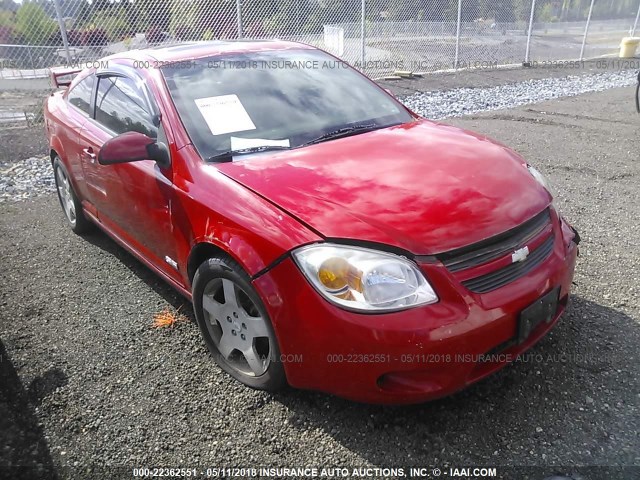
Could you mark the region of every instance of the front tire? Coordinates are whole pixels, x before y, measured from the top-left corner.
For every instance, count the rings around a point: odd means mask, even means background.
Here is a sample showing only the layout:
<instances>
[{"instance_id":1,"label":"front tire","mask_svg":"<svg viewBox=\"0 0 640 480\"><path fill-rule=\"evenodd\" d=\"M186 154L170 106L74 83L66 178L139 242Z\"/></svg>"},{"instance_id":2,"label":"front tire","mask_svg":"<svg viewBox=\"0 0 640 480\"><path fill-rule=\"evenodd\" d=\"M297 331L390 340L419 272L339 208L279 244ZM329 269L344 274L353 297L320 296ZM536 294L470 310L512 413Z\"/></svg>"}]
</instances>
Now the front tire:
<instances>
[{"instance_id":1,"label":"front tire","mask_svg":"<svg viewBox=\"0 0 640 480\"><path fill-rule=\"evenodd\" d=\"M208 259L198 268L194 276L192 294L195 314L203 337L211 354L220 367L236 379L252 388L270 391L281 390L286 384L286 378L276 337L266 310L259 296L252 286L249 277L236 261L223 256Z\"/></svg>"},{"instance_id":2,"label":"front tire","mask_svg":"<svg viewBox=\"0 0 640 480\"><path fill-rule=\"evenodd\" d=\"M72 230L77 234L81 234L92 230L93 224L85 217L82 206L73 188L70 177L65 167L60 158L56 156L53 162L54 176L59 200L68 223Z\"/></svg>"}]
</instances>

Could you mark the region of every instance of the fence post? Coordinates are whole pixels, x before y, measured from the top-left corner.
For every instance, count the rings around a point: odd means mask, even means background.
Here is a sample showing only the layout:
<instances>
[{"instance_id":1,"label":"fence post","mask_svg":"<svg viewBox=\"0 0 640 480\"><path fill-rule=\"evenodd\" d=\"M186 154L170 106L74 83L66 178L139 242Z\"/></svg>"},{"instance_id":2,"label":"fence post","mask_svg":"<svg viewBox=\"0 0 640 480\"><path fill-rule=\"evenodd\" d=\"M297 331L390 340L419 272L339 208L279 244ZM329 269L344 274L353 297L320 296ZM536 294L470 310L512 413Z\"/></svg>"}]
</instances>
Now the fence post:
<instances>
[{"instance_id":1,"label":"fence post","mask_svg":"<svg viewBox=\"0 0 640 480\"><path fill-rule=\"evenodd\" d=\"M530 46L534 16L535 8L536 4L536 0L532 0L530 18L528 32L527 37L525 57L524 63L528 65L530 53Z\"/></svg>"},{"instance_id":2,"label":"fence post","mask_svg":"<svg viewBox=\"0 0 640 480\"><path fill-rule=\"evenodd\" d=\"M68 40L66 29L59 4L59 0L53 0L55 8L58 23L61 35L62 40L65 50L68 65L71 64L71 58Z\"/></svg>"},{"instance_id":3,"label":"fence post","mask_svg":"<svg viewBox=\"0 0 640 480\"><path fill-rule=\"evenodd\" d=\"M640 17L640 2L639 4L638 11L636 16L633 28L631 35L633 37L635 36L635 32L638 24L638 21Z\"/></svg>"},{"instance_id":4,"label":"fence post","mask_svg":"<svg viewBox=\"0 0 640 480\"><path fill-rule=\"evenodd\" d=\"M461 18L462 0L458 0L457 22L456 33L455 55L454 60L454 69L458 69L459 54L460 44L461 22Z\"/></svg>"},{"instance_id":5,"label":"fence post","mask_svg":"<svg viewBox=\"0 0 640 480\"><path fill-rule=\"evenodd\" d=\"M236 4L237 24L237 34L239 39L243 39L243 28L242 9L241 0L236 0Z\"/></svg>"},{"instance_id":6,"label":"fence post","mask_svg":"<svg viewBox=\"0 0 640 480\"><path fill-rule=\"evenodd\" d=\"M588 31L589 27L595 0L591 0L591 2L588 14L587 23L586 23L584 35L580 54L580 59L578 60L582 61L584 57L584 53Z\"/></svg>"},{"instance_id":7,"label":"fence post","mask_svg":"<svg viewBox=\"0 0 640 480\"><path fill-rule=\"evenodd\" d=\"M366 45L366 0L361 0L361 56L360 54L361 60L361 67L362 71L365 71Z\"/></svg>"},{"instance_id":8,"label":"fence post","mask_svg":"<svg viewBox=\"0 0 640 480\"><path fill-rule=\"evenodd\" d=\"M28 53L29 58L31 66L35 74L36 66L36 65L33 59L33 57L30 46L27 46L25 47ZM22 77L22 72L21 75Z\"/></svg>"}]
</instances>

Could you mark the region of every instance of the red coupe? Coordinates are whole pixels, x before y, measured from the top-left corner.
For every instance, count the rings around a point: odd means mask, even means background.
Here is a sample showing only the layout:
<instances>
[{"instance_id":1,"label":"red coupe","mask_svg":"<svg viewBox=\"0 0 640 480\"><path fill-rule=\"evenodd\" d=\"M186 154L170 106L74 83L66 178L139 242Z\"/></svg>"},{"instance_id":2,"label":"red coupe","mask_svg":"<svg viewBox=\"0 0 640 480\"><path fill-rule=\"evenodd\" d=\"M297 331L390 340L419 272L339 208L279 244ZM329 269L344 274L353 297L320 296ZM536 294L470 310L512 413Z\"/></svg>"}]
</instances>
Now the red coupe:
<instances>
[{"instance_id":1,"label":"red coupe","mask_svg":"<svg viewBox=\"0 0 640 480\"><path fill-rule=\"evenodd\" d=\"M52 73L56 85L69 87L50 95L45 106L46 129L60 202L72 231L82 233L97 225L191 301L205 342L220 367L247 386L270 390L290 386L319 390L359 401L381 403L415 403L450 394L494 372L533 345L553 327L567 305L580 237L554 207L550 190L541 174L507 147L474 133L420 118L370 79L323 51L298 43L262 41L201 43L122 53L108 57L64 82L69 70Z\"/></svg>"}]
</instances>

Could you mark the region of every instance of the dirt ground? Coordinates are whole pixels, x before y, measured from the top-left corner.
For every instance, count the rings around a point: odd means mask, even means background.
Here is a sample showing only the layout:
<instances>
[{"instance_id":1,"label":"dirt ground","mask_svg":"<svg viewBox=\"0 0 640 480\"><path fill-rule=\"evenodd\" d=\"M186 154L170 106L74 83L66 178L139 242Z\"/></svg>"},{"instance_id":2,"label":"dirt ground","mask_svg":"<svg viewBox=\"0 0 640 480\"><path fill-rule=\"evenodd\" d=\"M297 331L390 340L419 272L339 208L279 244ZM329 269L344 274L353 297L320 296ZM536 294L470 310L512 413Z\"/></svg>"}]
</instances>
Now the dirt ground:
<instances>
[{"instance_id":1,"label":"dirt ground","mask_svg":"<svg viewBox=\"0 0 640 480\"><path fill-rule=\"evenodd\" d=\"M0 423L0 464L37 465L62 477L108 466L399 466L497 466L501 478L542 479L554 473L579 472L584 480L637 480L640 476L640 277L640 221L639 115L634 112L632 88L623 88L455 119L448 123L482 132L516 149L549 177L556 193L556 205L581 233L583 239L571 304L556 328L523 361L452 397L413 407L393 408L359 405L318 393L291 390L275 395L249 390L224 375L207 357L195 323L186 321L169 330L151 329L153 315L165 308L179 308L192 321L191 309L177 294L100 232L81 239L67 228L55 195L0 206ZM508 466L536 466L518 477L508 474ZM1 137L21 148L14 133Z\"/></svg>"},{"instance_id":2,"label":"dirt ground","mask_svg":"<svg viewBox=\"0 0 640 480\"><path fill-rule=\"evenodd\" d=\"M20 160L34 156L46 155L48 148L41 116L42 108L45 98L50 92L46 90L25 91L11 90L0 91L0 163L5 163L14 160ZM7 115L12 114L29 115L29 122L23 121L11 121L7 117L3 123L3 113Z\"/></svg>"}]
</instances>

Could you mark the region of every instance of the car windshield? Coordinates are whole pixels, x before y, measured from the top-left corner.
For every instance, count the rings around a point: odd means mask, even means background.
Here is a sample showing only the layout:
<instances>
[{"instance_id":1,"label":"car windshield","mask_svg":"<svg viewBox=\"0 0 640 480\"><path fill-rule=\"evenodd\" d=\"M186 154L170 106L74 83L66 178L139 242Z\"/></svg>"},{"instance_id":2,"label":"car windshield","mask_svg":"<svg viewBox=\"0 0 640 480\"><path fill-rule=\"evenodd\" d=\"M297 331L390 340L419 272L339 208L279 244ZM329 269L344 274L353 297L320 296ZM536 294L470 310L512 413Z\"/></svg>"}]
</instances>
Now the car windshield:
<instances>
[{"instance_id":1,"label":"car windshield","mask_svg":"<svg viewBox=\"0 0 640 480\"><path fill-rule=\"evenodd\" d=\"M165 66L162 71L177 109L191 139L203 158L217 160L227 152L241 150L249 152L297 147L315 141L326 141L337 137L409 122L413 117L394 99L344 63L318 50L301 49L269 52L253 52L241 55L219 56Z\"/></svg>"}]
</instances>

